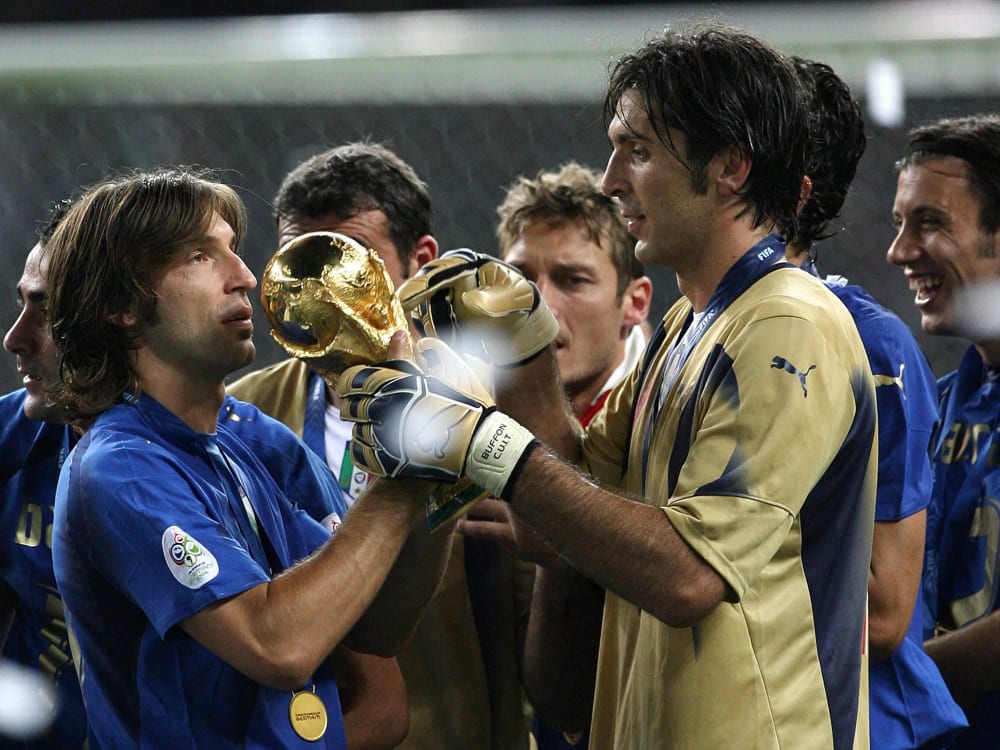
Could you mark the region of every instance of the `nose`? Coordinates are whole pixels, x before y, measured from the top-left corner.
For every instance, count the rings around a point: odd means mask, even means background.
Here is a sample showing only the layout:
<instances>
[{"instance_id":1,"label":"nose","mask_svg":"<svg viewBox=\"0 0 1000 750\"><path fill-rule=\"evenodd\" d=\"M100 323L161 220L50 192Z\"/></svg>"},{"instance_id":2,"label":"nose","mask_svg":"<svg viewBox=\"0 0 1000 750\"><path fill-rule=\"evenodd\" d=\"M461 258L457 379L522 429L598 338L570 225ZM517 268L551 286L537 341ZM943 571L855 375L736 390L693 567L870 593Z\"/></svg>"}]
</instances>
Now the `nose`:
<instances>
[{"instance_id":1,"label":"nose","mask_svg":"<svg viewBox=\"0 0 1000 750\"><path fill-rule=\"evenodd\" d=\"M7 332L3 340L3 346L9 353L24 356L30 354L35 345L34 340L26 323L26 319L27 309L22 309L15 321Z\"/></svg>"},{"instance_id":2,"label":"nose","mask_svg":"<svg viewBox=\"0 0 1000 750\"><path fill-rule=\"evenodd\" d=\"M895 237L889 247L886 254L886 259L889 264L899 266L903 266L911 263L919 257L920 253L920 248L918 244L911 235L904 223L899 228Z\"/></svg>"},{"instance_id":3,"label":"nose","mask_svg":"<svg viewBox=\"0 0 1000 750\"><path fill-rule=\"evenodd\" d=\"M561 303L559 291L559 287L550 281L546 274L542 274L533 280L541 296L553 314L557 321L561 321Z\"/></svg>"},{"instance_id":4,"label":"nose","mask_svg":"<svg viewBox=\"0 0 1000 750\"><path fill-rule=\"evenodd\" d=\"M608 160L601 182L600 188L602 193L610 197L620 197L624 192L624 181L621 177L615 150L613 150Z\"/></svg>"},{"instance_id":5,"label":"nose","mask_svg":"<svg viewBox=\"0 0 1000 750\"><path fill-rule=\"evenodd\" d=\"M254 289L257 285L257 281L254 275L249 269L241 257L235 253L231 253L231 257L233 261L232 273L230 279L229 291L249 291Z\"/></svg>"}]
</instances>

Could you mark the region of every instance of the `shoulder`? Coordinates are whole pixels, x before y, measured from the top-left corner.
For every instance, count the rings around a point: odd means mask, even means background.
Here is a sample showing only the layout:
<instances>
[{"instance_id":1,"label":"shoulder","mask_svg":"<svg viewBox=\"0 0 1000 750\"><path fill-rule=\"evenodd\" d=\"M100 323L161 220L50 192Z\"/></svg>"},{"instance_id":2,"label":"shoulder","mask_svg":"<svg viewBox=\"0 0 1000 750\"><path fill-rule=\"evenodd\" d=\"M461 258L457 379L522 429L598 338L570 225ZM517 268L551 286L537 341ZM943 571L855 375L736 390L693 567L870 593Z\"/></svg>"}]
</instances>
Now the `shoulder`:
<instances>
[{"instance_id":1,"label":"shoulder","mask_svg":"<svg viewBox=\"0 0 1000 750\"><path fill-rule=\"evenodd\" d=\"M726 312L728 335L741 337L758 335L771 336L776 323L779 328L798 328L802 326L821 335L827 342L848 342L855 352L861 352L861 344L855 323L847 309L822 281L794 267L780 267L765 275L739 297Z\"/></svg>"},{"instance_id":2,"label":"shoulder","mask_svg":"<svg viewBox=\"0 0 1000 750\"><path fill-rule=\"evenodd\" d=\"M300 441L293 431L282 422L271 416L256 405L227 394L219 414L219 429L233 433L248 443L263 443L276 448L275 441Z\"/></svg>"},{"instance_id":3,"label":"shoulder","mask_svg":"<svg viewBox=\"0 0 1000 750\"><path fill-rule=\"evenodd\" d=\"M44 426L44 422L28 418L23 411L26 393L23 388L0 397L0 466L18 458L23 451Z\"/></svg>"},{"instance_id":4,"label":"shoulder","mask_svg":"<svg viewBox=\"0 0 1000 750\"><path fill-rule=\"evenodd\" d=\"M298 434L303 428L309 386L310 370L301 360L290 358L276 364L242 377L227 388L228 393L243 401L252 403L265 413L285 424Z\"/></svg>"},{"instance_id":5,"label":"shoulder","mask_svg":"<svg viewBox=\"0 0 1000 750\"><path fill-rule=\"evenodd\" d=\"M289 358L280 362L245 375L227 386L227 392L242 400L257 403L259 397L274 393L280 393L289 388L299 388L304 390L308 381L309 369L302 361L295 358Z\"/></svg>"}]
</instances>

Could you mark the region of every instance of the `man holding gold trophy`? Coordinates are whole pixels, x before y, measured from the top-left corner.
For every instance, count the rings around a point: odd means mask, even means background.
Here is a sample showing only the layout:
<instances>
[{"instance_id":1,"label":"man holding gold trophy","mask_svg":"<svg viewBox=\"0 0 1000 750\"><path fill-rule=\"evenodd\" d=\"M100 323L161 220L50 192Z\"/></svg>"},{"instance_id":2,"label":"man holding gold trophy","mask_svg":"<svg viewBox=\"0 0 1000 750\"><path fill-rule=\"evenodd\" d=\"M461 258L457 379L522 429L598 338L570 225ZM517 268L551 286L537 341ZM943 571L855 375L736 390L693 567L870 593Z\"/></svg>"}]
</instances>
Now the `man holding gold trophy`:
<instances>
[{"instance_id":1,"label":"man holding gold trophy","mask_svg":"<svg viewBox=\"0 0 1000 750\"><path fill-rule=\"evenodd\" d=\"M381 361L385 354L359 345L373 321L384 325L384 330L408 326L394 297L383 298L387 284L376 269L379 259L392 288L402 283L439 252L431 230L432 210L427 188L410 166L384 146L372 143L349 143L312 156L285 177L275 201L280 251L265 273L262 294L277 339L293 358L248 375L229 386L230 393L253 404L291 428L328 463L350 505L371 479L371 475L355 466L350 453L351 423L340 418L338 397L323 375L334 382L345 365L358 364L333 350L349 349L368 361ZM425 611L410 642L397 655L406 684L410 707L409 735L400 747L440 750L459 748L527 750L528 726L518 670L532 585L532 566L517 561L496 543L456 537L441 585ZM438 487L426 509L430 525L443 524L480 494L462 483L456 491L450 482ZM349 301L364 312L337 329L324 323L334 308ZM334 255L354 271L332 278L323 269ZM299 295L268 294L272 282ZM377 699L381 689L373 685L368 692ZM375 336L384 349L388 336Z\"/></svg>"},{"instance_id":2,"label":"man holding gold trophy","mask_svg":"<svg viewBox=\"0 0 1000 750\"><path fill-rule=\"evenodd\" d=\"M326 468L285 426L225 394L225 376L251 362L255 352L250 296L257 282L238 254L246 223L244 206L234 191L200 169L170 168L117 175L83 191L49 242L49 317L60 357L60 380L52 394L54 406L88 429L63 466L57 493L53 538L54 571L64 599L94 747L199 748L346 748L338 688L330 658L343 643L358 651L390 657L406 641L439 580L451 538L428 532L422 510L433 483L372 481L333 536L301 508L318 499L343 507ZM406 357L404 342L395 341L388 355ZM233 425L255 425L242 435Z\"/></svg>"}]
</instances>

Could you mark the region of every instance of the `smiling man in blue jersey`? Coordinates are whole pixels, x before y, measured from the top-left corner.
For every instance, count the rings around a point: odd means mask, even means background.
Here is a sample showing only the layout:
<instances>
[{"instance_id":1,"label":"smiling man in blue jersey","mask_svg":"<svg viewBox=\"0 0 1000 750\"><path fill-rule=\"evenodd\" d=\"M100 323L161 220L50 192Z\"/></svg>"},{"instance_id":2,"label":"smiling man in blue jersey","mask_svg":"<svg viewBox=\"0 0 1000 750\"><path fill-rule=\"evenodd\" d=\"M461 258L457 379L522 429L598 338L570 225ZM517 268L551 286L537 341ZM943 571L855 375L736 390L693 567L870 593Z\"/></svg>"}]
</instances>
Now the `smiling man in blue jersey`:
<instances>
[{"instance_id":1,"label":"smiling man in blue jersey","mask_svg":"<svg viewBox=\"0 0 1000 750\"><path fill-rule=\"evenodd\" d=\"M934 471L928 518L923 586L925 650L935 661L950 690L968 715L969 727L948 746L962 750L996 748L1000 728L1000 615L997 611L1000 574L995 541L1000 533L1000 441L1000 326L977 327L1000 307L995 288L970 318L963 314L964 297L981 284L1000 281L1000 117L992 114L936 121L910 131L905 154L898 164L899 174L892 214L897 233L886 258L901 269L908 282L926 333L963 336L972 342L956 370L938 382L938 421L930 445Z\"/></svg>"},{"instance_id":2,"label":"smiling man in blue jersey","mask_svg":"<svg viewBox=\"0 0 1000 750\"><path fill-rule=\"evenodd\" d=\"M509 503L515 520L541 535L561 557L563 565L537 569L525 661L525 684L542 719L565 730L583 729L590 718L591 746L603 749L745 747L847 748L868 746L867 693L864 683L865 606L875 495L875 392L864 349L848 312L820 281L784 262L784 236L794 236L809 128L792 64L767 44L739 30L710 25L665 32L614 64L604 104L611 152L602 191L619 199L641 262L674 269L683 298L668 311L640 366L618 386L582 435L560 392L550 313L531 283L511 268L481 256L447 254L429 263L399 291L426 328L460 348L472 344L494 358L497 408L476 389L455 390L398 362L348 370L339 383L346 417L355 420L354 457L376 472L402 476L465 476ZM583 464L585 476L558 456Z\"/></svg>"},{"instance_id":3,"label":"smiling man in blue jersey","mask_svg":"<svg viewBox=\"0 0 1000 750\"><path fill-rule=\"evenodd\" d=\"M931 750L945 747L950 736L968 724L932 661L924 652L920 584L926 521L932 478L927 448L936 414L936 385L928 363L908 326L859 287L839 276L827 277L828 287L845 305L855 320L875 378L878 412L878 488L869 587L870 706L871 746L880 750ZM839 215L866 143L863 117L846 84L824 63L795 58L795 66L811 106L811 134L807 173L810 195L799 211L799 230L787 250L787 259L818 276L815 242L829 236L829 223Z\"/></svg>"},{"instance_id":4,"label":"smiling man in blue jersey","mask_svg":"<svg viewBox=\"0 0 1000 750\"><path fill-rule=\"evenodd\" d=\"M10 623L3 649L4 657L50 675L57 686L58 705L54 723L43 736L22 741L0 737L0 747L64 750L83 748L87 737L86 717L66 632L64 605L56 587L52 566L51 534L57 481L60 467L78 438L78 432L67 424L63 412L49 402L46 391L58 378L58 358L48 323L46 273L48 258L44 246L69 205L59 203L27 257L16 291L21 310L4 339L4 348L15 356L25 387L0 398L0 492L4 493L0 521L4 542L0 547L0 585L4 621Z\"/></svg>"},{"instance_id":5,"label":"smiling man in blue jersey","mask_svg":"<svg viewBox=\"0 0 1000 750\"><path fill-rule=\"evenodd\" d=\"M61 359L61 378L52 394L53 403L88 428L62 469L57 495L52 548L56 578L66 604L94 747L219 748L346 747L338 693L328 659L339 644L390 656L406 638L436 584L447 538L432 539L419 523L429 484L372 485L333 536L301 508L313 498L338 492L326 469L291 432L250 406L225 400L224 377L253 359L250 292L257 283L237 253L245 226L245 210L236 193L202 170L171 168L115 176L86 190L48 242L50 321ZM267 451L226 427L232 419L268 421ZM282 454L289 463L283 473L273 465Z\"/></svg>"}]
</instances>

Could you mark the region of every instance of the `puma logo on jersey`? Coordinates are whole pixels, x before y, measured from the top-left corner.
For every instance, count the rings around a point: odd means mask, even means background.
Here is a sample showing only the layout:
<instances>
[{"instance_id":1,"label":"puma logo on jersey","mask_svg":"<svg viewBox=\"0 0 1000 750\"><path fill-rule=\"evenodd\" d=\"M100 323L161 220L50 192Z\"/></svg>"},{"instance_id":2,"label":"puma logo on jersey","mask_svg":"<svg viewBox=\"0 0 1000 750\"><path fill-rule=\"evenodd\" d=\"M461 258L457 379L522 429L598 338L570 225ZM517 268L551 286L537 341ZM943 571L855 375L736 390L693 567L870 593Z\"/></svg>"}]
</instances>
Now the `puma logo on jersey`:
<instances>
[{"instance_id":1,"label":"puma logo on jersey","mask_svg":"<svg viewBox=\"0 0 1000 750\"><path fill-rule=\"evenodd\" d=\"M777 356L772 358L771 368L778 369L797 376L804 393L804 397L808 396L806 384L806 378L811 371L816 368L815 364L809 366L804 372L800 370L783 357Z\"/></svg>"},{"instance_id":2,"label":"puma logo on jersey","mask_svg":"<svg viewBox=\"0 0 1000 750\"><path fill-rule=\"evenodd\" d=\"M886 385L897 385L905 398L905 391L903 381L903 374L905 367L905 363L900 363L899 368L899 375L894 377L892 376L875 374L873 377L876 387Z\"/></svg>"}]
</instances>

